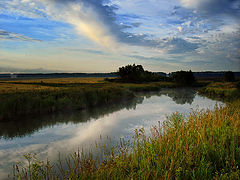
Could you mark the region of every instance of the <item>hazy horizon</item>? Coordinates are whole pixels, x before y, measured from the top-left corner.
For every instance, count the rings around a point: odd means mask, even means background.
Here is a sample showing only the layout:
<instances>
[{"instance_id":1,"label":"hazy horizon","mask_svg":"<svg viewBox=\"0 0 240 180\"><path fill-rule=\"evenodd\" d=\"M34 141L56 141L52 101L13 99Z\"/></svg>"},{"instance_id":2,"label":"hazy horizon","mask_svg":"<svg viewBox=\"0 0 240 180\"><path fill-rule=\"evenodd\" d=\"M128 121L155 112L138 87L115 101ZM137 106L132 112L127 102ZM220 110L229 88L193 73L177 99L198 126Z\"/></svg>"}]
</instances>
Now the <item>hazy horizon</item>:
<instances>
[{"instance_id":1,"label":"hazy horizon","mask_svg":"<svg viewBox=\"0 0 240 180\"><path fill-rule=\"evenodd\" d=\"M121 66L134 63L143 65L144 69L155 72L172 72L180 70L205 71L240 71L240 0L167 0L62 0L1 0L0 5L0 73L7 72L46 73L50 72L95 73L103 73L114 72Z\"/></svg>"}]
</instances>

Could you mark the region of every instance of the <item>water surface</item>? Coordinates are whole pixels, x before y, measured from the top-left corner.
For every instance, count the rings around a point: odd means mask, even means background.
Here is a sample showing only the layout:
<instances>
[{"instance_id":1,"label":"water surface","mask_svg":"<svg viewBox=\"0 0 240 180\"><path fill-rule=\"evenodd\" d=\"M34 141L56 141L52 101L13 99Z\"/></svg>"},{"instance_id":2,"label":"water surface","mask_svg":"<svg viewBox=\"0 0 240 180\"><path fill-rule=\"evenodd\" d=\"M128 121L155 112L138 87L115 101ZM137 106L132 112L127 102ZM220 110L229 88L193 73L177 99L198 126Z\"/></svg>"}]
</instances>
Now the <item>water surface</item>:
<instances>
[{"instance_id":1,"label":"water surface","mask_svg":"<svg viewBox=\"0 0 240 180\"><path fill-rule=\"evenodd\" d=\"M61 152L62 155L77 151L79 149L86 149L93 148L96 142L100 141L100 137L110 136L113 143L118 142L120 138L129 139L134 136L134 130L144 127L147 132L154 125L158 125L158 122L162 122L166 120L166 116L177 111L187 115L193 109L201 109L205 108L213 109L216 104L223 105L223 103L206 98L198 95L195 89L189 89L164 89L158 92L154 92L142 94L138 94L136 98L131 100L107 106L95 108L89 111L71 112L62 114L60 113L46 116L39 118L32 118L19 122L0 123L0 179L6 179L12 169L12 165L18 161L23 159L23 155L29 152L37 152L39 159L46 159L47 157L54 162L58 157L58 152Z\"/></svg>"}]
</instances>

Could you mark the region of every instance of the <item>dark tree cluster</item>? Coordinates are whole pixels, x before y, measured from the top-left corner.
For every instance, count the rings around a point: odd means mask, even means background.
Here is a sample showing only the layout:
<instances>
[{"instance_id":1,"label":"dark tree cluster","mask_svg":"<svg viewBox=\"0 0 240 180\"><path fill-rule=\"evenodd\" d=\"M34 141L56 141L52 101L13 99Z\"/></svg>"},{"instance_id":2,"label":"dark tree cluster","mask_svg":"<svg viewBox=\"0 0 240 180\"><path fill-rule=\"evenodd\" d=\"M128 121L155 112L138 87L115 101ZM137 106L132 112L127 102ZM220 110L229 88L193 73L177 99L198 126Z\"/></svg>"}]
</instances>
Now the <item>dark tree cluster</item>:
<instances>
[{"instance_id":1,"label":"dark tree cluster","mask_svg":"<svg viewBox=\"0 0 240 180\"><path fill-rule=\"evenodd\" d=\"M189 86L195 83L195 81L196 81L194 76L191 70L189 71L178 71L174 73L173 74L172 78L174 82L178 84L178 85L182 85Z\"/></svg>"},{"instance_id":2,"label":"dark tree cluster","mask_svg":"<svg viewBox=\"0 0 240 180\"><path fill-rule=\"evenodd\" d=\"M143 69L142 65L138 65L132 64L134 65L129 65L121 67L119 69L117 73L120 77L121 81L126 82L150 82L163 80L163 77L157 74L152 72L146 71Z\"/></svg>"},{"instance_id":3,"label":"dark tree cluster","mask_svg":"<svg viewBox=\"0 0 240 180\"><path fill-rule=\"evenodd\" d=\"M224 73L224 80L228 82L234 82L235 80L235 76L233 72L232 71L228 71Z\"/></svg>"}]
</instances>

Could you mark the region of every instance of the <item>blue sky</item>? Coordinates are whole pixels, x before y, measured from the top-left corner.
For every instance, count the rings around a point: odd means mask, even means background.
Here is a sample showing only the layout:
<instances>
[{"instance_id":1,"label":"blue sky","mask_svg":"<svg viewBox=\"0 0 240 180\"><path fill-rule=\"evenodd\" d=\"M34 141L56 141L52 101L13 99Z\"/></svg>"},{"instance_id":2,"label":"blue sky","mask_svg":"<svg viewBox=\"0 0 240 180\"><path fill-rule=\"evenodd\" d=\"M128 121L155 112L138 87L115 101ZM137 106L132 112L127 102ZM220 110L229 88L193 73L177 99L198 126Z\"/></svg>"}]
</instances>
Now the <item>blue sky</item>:
<instances>
[{"instance_id":1,"label":"blue sky","mask_svg":"<svg viewBox=\"0 0 240 180\"><path fill-rule=\"evenodd\" d=\"M0 0L0 72L83 72L107 72L116 71L118 67L134 63L143 65L146 70L169 72L180 70L207 71L216 71L223 70L240 71L240 0Z\"/></svg>"}]
</instances>

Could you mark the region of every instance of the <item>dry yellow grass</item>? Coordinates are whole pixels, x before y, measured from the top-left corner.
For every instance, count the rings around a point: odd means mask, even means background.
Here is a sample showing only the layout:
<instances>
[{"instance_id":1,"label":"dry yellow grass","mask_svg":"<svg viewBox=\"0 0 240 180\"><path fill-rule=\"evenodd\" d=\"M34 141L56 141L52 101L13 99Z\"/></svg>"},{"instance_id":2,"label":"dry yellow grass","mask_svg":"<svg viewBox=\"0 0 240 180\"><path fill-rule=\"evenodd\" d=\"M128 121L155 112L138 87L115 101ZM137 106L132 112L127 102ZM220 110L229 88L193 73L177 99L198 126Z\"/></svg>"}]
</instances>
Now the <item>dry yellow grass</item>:
<instances>
[{"instance_id":1,"label":"dry yellow grass","mask_svg":"<svg viewBox=\"0 0 240 180\"><path fill-rule=\"evenodd\" d=\"M61 78L41 79L35 79L21 80L1 81L0 82L0 94L4 93L23 92L31 91L48 90L56 90L61 88L62 89L67 88L65 87L56 87L48 85L49 84L53 83L56 84L81 84L79 83L88 84L93 84L100 83L104 82L104 78L94 78L90 77L92 78ZM41 83L44 83L44 85L41 85Z\"/></svg>"},{"instance_id":2,"label":"dry yellow grass","mask_svg":"<svg viewBox=\"0 0 240 180\"><path fill-rule=\"evenodd\" d=\"M48 90L55 90L60 88L57 87L43 86L39 85L25 84L17 84L5 83L1 83L0 81L0 94L5 93L23 92L27 91L31 91Z\"/></svg>"},{"instance_id":3,"label":"dry yellow grass","mask_svg":"<svg viewBox=\"0 0 240 180\"><path fill-rule=\"evenodd\" d=\"M49 83L57 83L64 84L81 83L100 83L104 81L104 78L90 77L85 77L83 78L52 78L40 79L36 79L20 80L3 81L0 81L0 83L3 82L7 82L14 83L12 82L23 83L42 83L40 82Z\"/></svg>"}]
</instances>

